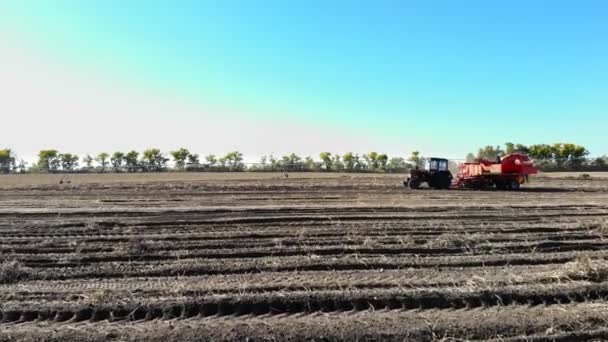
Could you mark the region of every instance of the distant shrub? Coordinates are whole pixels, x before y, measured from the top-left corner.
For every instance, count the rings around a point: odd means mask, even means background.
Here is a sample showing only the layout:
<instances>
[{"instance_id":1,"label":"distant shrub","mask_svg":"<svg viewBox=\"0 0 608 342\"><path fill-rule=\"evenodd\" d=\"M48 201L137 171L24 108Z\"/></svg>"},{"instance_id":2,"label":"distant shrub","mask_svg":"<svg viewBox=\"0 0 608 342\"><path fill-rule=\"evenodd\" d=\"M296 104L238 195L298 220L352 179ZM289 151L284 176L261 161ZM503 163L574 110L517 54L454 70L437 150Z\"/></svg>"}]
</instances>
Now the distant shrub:
<instances>
[{"instance_id":1,"label":"distant shrub","mask_svg":"<svg viewBox=\"0 0 608 342\"><path fill-rule=\"evenodd\" d=\"M592 180L592 179L591 175L590 175L586 173L579 175L579 179L584 180Z\"/></svg>"}]
</instances>

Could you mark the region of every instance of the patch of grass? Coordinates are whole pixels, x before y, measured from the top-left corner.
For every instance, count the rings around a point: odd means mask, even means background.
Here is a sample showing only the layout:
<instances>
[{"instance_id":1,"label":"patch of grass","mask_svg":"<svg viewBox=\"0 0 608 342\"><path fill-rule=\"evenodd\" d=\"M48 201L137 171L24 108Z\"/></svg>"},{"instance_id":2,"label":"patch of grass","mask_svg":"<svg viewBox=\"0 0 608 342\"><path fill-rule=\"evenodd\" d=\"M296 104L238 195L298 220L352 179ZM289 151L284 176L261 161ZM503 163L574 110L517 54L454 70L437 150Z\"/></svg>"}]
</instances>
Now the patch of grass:
<instances>
[{"instance_id":1,"label":"patch of grass","mask_svg":"<svg viewBox=\"0 0 608 342\"><path fill-rule=\"evenodd\" d=\"M119 291L105 288L103 289L98 289L93 292L89 297L91 304L96 305L106 304L113 303L117 303L132 299L132 293L125 291Z\"/></svg>"},{"instance_id":2,"label":"patch of grass","mask_svg":"<svg viewBox=\"0 0 608 342\"><path fill-rule=\"evenodd\" d=\"M397 239L402 248L403 246L404 248L417 246L416 239L409 235L406 235Z\"/></svg>"},{"instance_id":3,"label":"patch of grass","mask_svg":"<svg viewBox=\"0 0 608 342\"><path fill-rule=\"evenodd\" d=\"M431 240L427 241L426 246L429 248L460 248L464 250L472 250L477 243L477 236L474 234L455 234L452 233L448 234L443 234L438 236Z\"/></svg>"},{"instance_id":4,"label":"patch of grass","mask_svg":"<svg viewBox=\"0 0 608 342\"><path fill-rule=\"evenodd\" d=\"M586 255L579 255L574 261L564 264L563 269L563 273L565 277L576 280L587 280L597 282L608 280L608 260L602 259L594 259Z\"/></svg>"},{"instance_id":5,"label":"patch of grass","mask_svg":"<svg viewBox=\"0 0 608 342\"><path fill-rule=\"evenodd\" d=\"M370 237L366 237L361 243L362 248L363 247L370 248L377 248L382 246L382 243L376 239L374 239Z\"/></svg>"},{"instance_id":6,"label":"patch of grass","mask_svg":"<svg viewBox=\"0 0 608 342\"><path fill-rule=\"evenodd\" d=\"M137 255L145 253L150 251L151 247L144 239L140 238L133 238L129 240L129 251L133 254Z\"/></svg>"},{"instance_id":7,"label":"patch of grass","mask_svg":"<svg viewBox=\"0 0 608 342\"><path fill-rule=\"evenodd\" d=\"M282 238L274 238L273 240L273 244L274 242L276 248L280 248L281 249L286 247L284 243L284 239Z\"/></svg>"},{"instance_id":8,"label":"patch of grass","mask_svg":"<svg viewBox=\"0 0 608 342\"><path fill-rule=\"evenodd\" d=\"M15 260L4 260L0 265L0 284L15 283L28 278L31 276L31 269L25 266L22 262Z\"/></svg>"},{"instance_id":9,"label":"patch of grass","mask_svg":"<svg viewBox=\"0 0 608 342\"><path fill-rule=\"evenodd\" d=\"M587 230L587 234L599 237L602 239L608 238L608 219L604 218L591 222L582 224L578 224L582 227Z\"/></svg>"},{"instance_id":10,"label":"patch of grass","mask_svg":"<svg viewBox=\"0 0 608 342\"><path fill-rule=\"evenodd\" d=\"M133 255L141 255L151 251L151 247L149 243L140 237L131 237L125 244L121 244L118 248L117 251L128 254Z\"/></svg>"}]
</instances>

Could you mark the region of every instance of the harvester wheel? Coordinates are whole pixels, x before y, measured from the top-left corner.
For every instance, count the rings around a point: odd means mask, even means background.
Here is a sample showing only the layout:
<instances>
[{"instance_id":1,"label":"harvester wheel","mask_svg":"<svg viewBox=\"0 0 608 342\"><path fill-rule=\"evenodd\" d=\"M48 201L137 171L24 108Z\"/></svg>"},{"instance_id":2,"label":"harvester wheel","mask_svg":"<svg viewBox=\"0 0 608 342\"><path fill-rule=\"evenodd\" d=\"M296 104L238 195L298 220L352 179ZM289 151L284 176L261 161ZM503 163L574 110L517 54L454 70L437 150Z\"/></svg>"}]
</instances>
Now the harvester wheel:
<instances>
[{"instance_id":1,"label":"harvester wheel","mask_svg":"<svg viewBox=\"0 0 608 342\"><path fill-rule=\"evenodd\" d=\"M420 185L420 181L416 178L413 178L409 180L409 187L412 189L419 189Z\"/></svg>"}]
</instances>

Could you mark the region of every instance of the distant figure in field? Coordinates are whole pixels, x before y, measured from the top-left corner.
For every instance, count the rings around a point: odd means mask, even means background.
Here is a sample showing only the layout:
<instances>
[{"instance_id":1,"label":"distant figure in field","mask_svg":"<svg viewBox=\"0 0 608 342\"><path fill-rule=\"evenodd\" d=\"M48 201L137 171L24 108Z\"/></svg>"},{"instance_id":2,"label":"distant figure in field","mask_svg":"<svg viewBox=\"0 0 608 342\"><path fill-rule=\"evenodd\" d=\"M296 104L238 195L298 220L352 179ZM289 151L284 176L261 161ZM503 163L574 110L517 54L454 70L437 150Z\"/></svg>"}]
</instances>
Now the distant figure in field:
<instances>
[{"instance_id":1,"label":"distant figure in field","mask_svg":"<svg viewBox=\"0 0 608 342\"><path fill-rule=\"evenodd\" d=\"M283 171L285 179L286 178L290 177L289 176L287 170L288 169L284 169Z\"/></svg>"}]
</instances>

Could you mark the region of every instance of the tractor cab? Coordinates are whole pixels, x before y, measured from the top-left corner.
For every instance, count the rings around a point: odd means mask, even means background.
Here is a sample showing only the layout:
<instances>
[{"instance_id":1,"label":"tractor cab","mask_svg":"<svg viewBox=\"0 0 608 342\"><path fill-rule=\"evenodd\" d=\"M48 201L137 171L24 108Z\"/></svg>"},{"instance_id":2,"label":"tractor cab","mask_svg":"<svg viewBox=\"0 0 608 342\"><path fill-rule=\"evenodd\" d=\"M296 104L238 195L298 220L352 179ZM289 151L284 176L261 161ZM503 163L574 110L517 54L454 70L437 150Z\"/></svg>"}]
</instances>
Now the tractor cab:
<instances>
[{"instance_id":1,"label":"tractor cab","mask_svg":"<svg viewBox=\"0 0 608 342\"><path fill-rule=\"evenodd\" d=\"M418 189L422 183L427 183L430 188L437 189L446 189L450 188L452 181L452 175L448 168L448 160L443 158L430 158L425 161L423 169L419 169L418 166L410 171L410 176L403 182L405 186L414 189Z\"/></svg>"},{"instance_id":2,"label":"tractor cab","mask_svg":"<svg viewBox=\"0 0 608 342\"><path fill-rule=\"evenodd\" d=\"M424 170L429 172L448 171L448 161L447 159L439 158L431 158L425 161L425 163Z\"/></svg>"}]
</instances>

